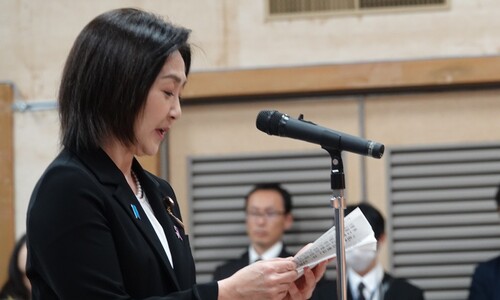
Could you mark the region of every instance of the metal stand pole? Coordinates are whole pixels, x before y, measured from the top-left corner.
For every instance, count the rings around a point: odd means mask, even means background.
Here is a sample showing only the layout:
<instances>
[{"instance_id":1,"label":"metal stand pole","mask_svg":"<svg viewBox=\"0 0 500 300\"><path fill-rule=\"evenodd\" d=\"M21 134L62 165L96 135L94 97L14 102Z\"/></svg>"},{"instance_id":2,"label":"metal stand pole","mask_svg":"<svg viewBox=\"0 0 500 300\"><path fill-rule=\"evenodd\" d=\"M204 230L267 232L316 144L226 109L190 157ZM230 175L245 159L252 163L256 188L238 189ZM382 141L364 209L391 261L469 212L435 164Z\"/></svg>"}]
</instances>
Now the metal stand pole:
<instances>
[{"instance_id":1,"label":"metal stand pole","mask_svg":"<svg viewBox=\"0 0 500 300\"><path fill-rule=\"evenodd\" d=\"M344 198L345 182L345 178L343 170L343 164L340 150L324 148L327 152L328 151L331 157L331 186L333 193L331 200L331 204L334 209L334 217L336 236L336 257L337 265L336 269L337 273L337 299L343 300L347 299L346 265L345 258L345 243L344 216L345 202Z\"/></svg>"}]
</instances>

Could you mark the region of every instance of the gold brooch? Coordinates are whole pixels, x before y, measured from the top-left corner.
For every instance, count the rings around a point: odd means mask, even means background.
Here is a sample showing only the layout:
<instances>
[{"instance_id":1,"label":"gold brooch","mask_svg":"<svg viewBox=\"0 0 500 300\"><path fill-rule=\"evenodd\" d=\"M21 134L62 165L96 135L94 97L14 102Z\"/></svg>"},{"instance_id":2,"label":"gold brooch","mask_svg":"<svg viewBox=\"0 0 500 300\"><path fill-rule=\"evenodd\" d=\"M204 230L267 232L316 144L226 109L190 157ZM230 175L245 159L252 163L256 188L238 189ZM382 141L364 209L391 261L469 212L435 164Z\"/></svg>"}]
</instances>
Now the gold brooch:
<instances>
[{"instance_id":1,"label":"gold brooch","mask_svg":"<svg viewBox=\"0 0 500 300\"><path fill-rule=\"evenodd\" d=\"M180 225L184 230L184 225L181 220L174 215L172 211L172 209L175 204L171 197L166 196L163 200L165 206L168 214L175 220L178 225Z\"/></svg>"}]
</instances>

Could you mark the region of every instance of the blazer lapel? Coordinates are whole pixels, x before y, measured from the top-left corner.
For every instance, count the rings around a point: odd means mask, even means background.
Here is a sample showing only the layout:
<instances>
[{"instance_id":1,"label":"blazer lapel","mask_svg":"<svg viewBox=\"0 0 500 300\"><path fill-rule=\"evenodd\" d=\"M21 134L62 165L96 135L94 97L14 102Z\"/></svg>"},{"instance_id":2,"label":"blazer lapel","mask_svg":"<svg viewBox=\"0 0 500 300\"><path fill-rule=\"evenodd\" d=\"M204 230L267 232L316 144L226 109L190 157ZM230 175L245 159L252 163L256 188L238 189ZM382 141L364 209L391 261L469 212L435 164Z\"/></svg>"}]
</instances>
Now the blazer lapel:
<instances>
[{"instance_id":1,"label":"blazer lapel","mask_svg":"<svg viewBox=\"0 0 500 300\"><path fill-rule=\"evenodd\" d=\"M154 179L146 174L137 161L134 161L134 165L133 167L142 185L152 209L157 219L162 226L168 242L172 257L175 257L173 264L174 268L169 268L175 273L181 287L185 288L190 287L192 280L190 277L195 275L188 271L190 270L185 266L190 260L192 256L188 256L190 252L186 250L187 244L187 237L182 226L175 221L167 212L166 201L168 201L168 197L172 198L175 196L167 191L162 191L159 183ZM178 214L176 218L180 217Z\"/></svg>"},{"instance_id":2,"label":"blazer lapel","mask_svg":"<svg viewBox=\"0 0 500 300\"><path fill-rule=\"evenodd\" d=\"M103 150L99 149L96 153L91 153L92 160L86 155L80 155L82 160L94 173L97 179L101 181L104 185L108 185L113 196L121 206L125 209L132 220L157 255L178 289L180 290L180 286L176 274L170 264L168 258L162 245L157 236L155 231L141 205L133 193L120 170L116 166ZM140 169L140 173L144 172L136 160L134 158L134 165L136 165L136 169ZM147 186L145 176L141 176L139 180ZM170 244L170 240L165 229L164 231ZM148 199L154 193L147 194Z\"/></svg>"},{"instance_id":3,"label":"blazer lapel","mask_svg":"<svg viewBox=\"0 0 500 300\"><path fill-rule=\"evenodd\" d=\"M119 186L114 195L114 196L122 205L125 209L129 210L129 214L140 231L159 257L163 265L172 278L176 286L180 291L180 286L175 273L171 265L163 247L157 235L141 205L131 191L127 184L127 187ZM134 210L137 210L139 217L135 216Z\"/></svg>"}]
</instances>

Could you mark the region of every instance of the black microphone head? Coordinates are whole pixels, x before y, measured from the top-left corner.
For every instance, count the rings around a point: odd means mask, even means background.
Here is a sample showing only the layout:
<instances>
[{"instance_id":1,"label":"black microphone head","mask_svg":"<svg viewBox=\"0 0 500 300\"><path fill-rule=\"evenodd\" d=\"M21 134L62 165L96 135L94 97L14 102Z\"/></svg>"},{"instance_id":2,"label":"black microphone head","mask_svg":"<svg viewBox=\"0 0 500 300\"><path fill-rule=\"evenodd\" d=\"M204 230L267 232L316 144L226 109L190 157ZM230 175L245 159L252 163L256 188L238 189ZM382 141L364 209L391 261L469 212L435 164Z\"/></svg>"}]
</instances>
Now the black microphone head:
<instances>
[{"instance_id":1,"label":"black microphone head","mask_svg":"<svg viewBox=\"0 0 500 300\"><path fill-rule=\"evenodd\" d=\"M382 144L374 142L374 143L370 152L369 155L375 158L379 158L378 159L382 158L383 154L384 154L385 146Z\"/></svg>"},{"instance_id":2,"label":"black microphone head","mask_svg":"<svg viewBox=\"0 0 500 300\"><path fill-rule=\"evenodd\" d=\"M270 135L278 135L279 131L279 124L281 119L284 114L280 113L277 111L272 111L262 110L258 115L256 121L256 127L260 130Z\"/></svg>"}]
</instances>

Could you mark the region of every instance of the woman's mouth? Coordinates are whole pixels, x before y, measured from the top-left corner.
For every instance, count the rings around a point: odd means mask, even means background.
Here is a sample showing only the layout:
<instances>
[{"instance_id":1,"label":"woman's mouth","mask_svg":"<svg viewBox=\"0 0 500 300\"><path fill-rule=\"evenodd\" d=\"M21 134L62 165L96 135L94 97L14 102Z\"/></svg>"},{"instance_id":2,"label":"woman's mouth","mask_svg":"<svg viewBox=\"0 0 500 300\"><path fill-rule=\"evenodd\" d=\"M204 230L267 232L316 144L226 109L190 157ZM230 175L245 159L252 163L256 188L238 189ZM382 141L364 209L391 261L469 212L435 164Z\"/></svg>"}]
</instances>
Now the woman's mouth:
<instances>
[{"instance_id":1,"label":"woman's mouth","mask_svg":"<svg viewBox=\"0 0 500 300\"><path fill-rule=\"evenodd\" d=\"M162 138L163 138L166 132L166 129L160 128L161 129L157 129L157 131Z\"/></svg>"}]
</instances>

